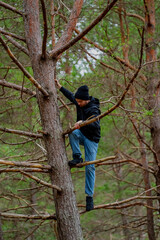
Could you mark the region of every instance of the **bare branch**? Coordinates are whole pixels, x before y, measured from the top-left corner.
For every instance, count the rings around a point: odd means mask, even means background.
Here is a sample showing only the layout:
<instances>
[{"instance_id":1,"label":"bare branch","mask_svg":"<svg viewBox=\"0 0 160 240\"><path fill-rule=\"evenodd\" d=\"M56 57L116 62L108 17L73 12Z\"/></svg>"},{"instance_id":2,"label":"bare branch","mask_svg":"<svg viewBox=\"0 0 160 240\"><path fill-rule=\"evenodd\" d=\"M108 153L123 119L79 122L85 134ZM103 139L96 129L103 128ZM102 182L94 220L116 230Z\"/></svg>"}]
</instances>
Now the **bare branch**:
<instances>
[{"instance_id":1,"label":"bare branch","mask_svg":"<svg viewBox=\"0 0 160 240\"><path fill-rule=\"evenodd\" d=\"M42 58L45 59L46 57L46 50L47 38L48 32L47 21L46 10L44 0L40 0L41 2L43 15L43 19L44 33L43 39L42 50Z\"/></svg>"},{"instance_id":2,"label":"bare branch","mask_svg":"<svg viewBox=\"0 0 160 240\"><path fill-rule=\"evenodd\" d=\"M117 209L129 207L136 205L142 205L146 207L150 208L150 206L148 206L145 204L141 202L136 202L132 204L127 204L126 206L126 203L130 203L129 202L141 199L145 199L143 200L149 199L156 200L160 198L160 197L156 196L141 196L147 192L153 190L151 189L156 189L154 188L156 187L152 188L143 192L140 194L133 197L111 203L99 205L94 207L94 209L104 208L106 209L110 208L111 209L115 209L113 208ZM80 212L83 213L85 212ZM155 210L157 210L156 208Z\"/></svg>"},{"instance_id":3,"label":"bare branch","mask_svg":"<svg viewBox=\"0 0 160 240\"><path fill-rule=\"evenodd\" d=\"M62 98L58 97L58 99L68 111L72 111L70 109L65 103Z\"/></svg>"},{"instance_id":4,"label":"bare branch","mask_svg":"<svg viewBox=\"0 0 160 240\"><path fill-rule=\"evenodd\" d=\"M5 37L15 46L27 55L29 56L29 53L27 49L16 41L11 37L6 35Z\"/></svg>"},{"instance_id":5,"label":"bare branch","mask_svg":"<svg viewBox=\"0 0 160 240\"><path fill-rule=\"evenodd\" d=\"M81 45L82 48L84 52L92 58L100 63L101 65L114 71L121 74L124 74L124 72L123 72L118 69L114 68L114 67L107 64L103 62L96 58L92 55Z\"/></svg>"},{"instance_id":6,"label":"bare branch","mask_svg":"<svg viewBox=\"0 0 160 240\"><path fill-rule=\"evenodd\" d=\"M43 135L42 134L38 134L24 131L11 129L6 128L2 127L0 127L0 131L7 132L5 133L10 133L20 135L26 136L34 138L43 138Z\"/></svg>"},{"instance_id":7,"label":"bare branch","mask_svg":"<svg viewBox=\"0 0 160 240\"><path fill-rule=\"evenodd\" d=\"M1 1L0 2L0 6L1 6L14 12L21 15L22 17L23 15L23 13L22 12L18 10L14 7L8 4Z\"/></svg>"},{"instance_id":8,"label":"bare branch","mask_svg":"<svg viewBox=\"0 0 160 240\"><path fill-rule=\"evenodd\" d=\"M25 176L30 178L36 181L36 182L41 184L50 188L55 189L59 192L63 191L62 190L61 188L55 185L51 184L48 183L42 180L37 177L23 171L20 171L20 173L21 173Z\"/></svg>"},{"instance_id":9,"label":"bare branch","mask_svg":"<svg viewBox=\"0 0 160 240\"><path fill-rule=\"evenodd\" d=\"M22 40L20 41L26 42L25 38L22 37L12 33L6 31L2 28L0 26L0 33L1 33L5 35L12 36L12 37L17 39L18 40Z\"/></svg>"},{"instance_id":10,"label":"bare branch","mask_svg":"<svg viewBox=\"0 0 160 240\"><path fill-rule=\"evenodd\" d=\"M52 48L56 47L55 46L55 19L54 14L55 16L54 9L54 0L51 0L51 19L52 33Z\"/></svg>"},{"instance_id":11,"label":"bare branch","mask_svg":"<svg viewBox=\"0 0 160 240\"><path fill-rule=\"evenodd\" d=\"M49 95L47 91L33 78L30 74L22 65L16 58L13 54L9 48L6 44L4 40L3 40L1 36L0 37L0 41L10 57L14 62L20 69L24 74L34 85L37 89L43 93L43 95L48 97Z\"/></svg>"},{"instance_id":12,"label":"bare branch","mask_svg":"<svg viewBox=\"0 0 160 240\"><path fill-rule=\"evenodd\" d=\"M48 165L36 164L31 163L27 162L12 161L0 160L0 164L13 166L24 167L38 168L43 169L51 170L51 166Z\"/></svg>"},{"instance_id":13,"label":"bare branch","mask_svg":"<svg viewBox=\"0 0 160 240\"><path fill-rule=\"evenodd\" d=\"M35 215L26 215L22 214L6 213L0 212L0 216L1 216L5 218L12 218L25 219L23 220L29 219L40 220L38 219L49 220L56 220L56 216L54 215L47 214L39 215L41 214Z\"/></svg>"},{"instance_id":14,"label":"bare branch","mask_svg":"<svg viewBox=\"0 0 160 240\"><path fill-rule=\"evenodd\" d=\"M60 46L57 50L57 46L52 52L51 50L50 56L54 58L55 58L69 48L79 41L84 36L90 31L91 31L91 29L101 21L104 17L112 8L116 3L119 0L113 0L104 10L90 25L86 28L77 36L66 44L61 47Z\"/></svg>"},{"instance_id":15,"label":"bare branch","mask_svg":"<svg viewBox=\"0 0 160 240\"><path fill-rule=\"evenodd\" d=\"M27 172L29 172L34 173L32 172L41 173L47 173L48 175L49 171L50 170L45 169L35 168L0 168L0 173L8 172L6 173L11 172L19 172L20 173L22 171Z\"/></svg>"},{"instance_id":16,"label":"bare branch","mask_svg":"<svg viewBox=\"0 0 160 240\"><path fill-rule=\"evenodd\" d=\"M55 49L51 52L51 56L53 51L54 52L56 51L67 43L68 43L68 42L71 38L79 16L83 3L83 0L76 0L73 7L68 23L65 30L62 35L55 47ZM57 56L59 55L58 53ZM61 51L60 53L62 53ZM54 57L53 55L52 57Z\"/></svg>"},{"instance_id":17,"label":"bare branch","mask_svg":"<svg viewBox=\"0 0 160 240\"><path fill-rule=\"evenodd\" d=\"M86 162L77 164L75 167L81 167L93 164L96 164L101 163L106 161L115 159L117 157L115 156L109 156L111 157L107 157L102 159L91 161Z\"/></svg>"},{"instance_id":18,"label":"bare branch","mask_svg":"<svg viewBox=\"0 0 160 240\"><path fill-rule=\"evenodd\" d=\"M17 85L13 83L8 82L3 79L4 80L0 80L0 85L6 87L14 89L20 91L22 91L22 86ZM32 91L29 89L23 87L23 92L32 96L32 97L36 97L36 92Z\"/></svg>"}]
</instances>

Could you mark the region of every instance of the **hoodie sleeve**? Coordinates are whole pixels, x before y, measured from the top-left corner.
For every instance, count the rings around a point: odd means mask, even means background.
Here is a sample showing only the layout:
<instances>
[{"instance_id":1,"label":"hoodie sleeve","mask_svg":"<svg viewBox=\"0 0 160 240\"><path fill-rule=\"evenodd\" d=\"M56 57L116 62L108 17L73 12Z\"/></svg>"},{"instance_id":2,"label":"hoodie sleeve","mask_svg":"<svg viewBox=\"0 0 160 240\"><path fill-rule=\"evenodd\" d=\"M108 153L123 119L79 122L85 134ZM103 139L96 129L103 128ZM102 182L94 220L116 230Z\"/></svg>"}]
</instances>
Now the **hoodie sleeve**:
<instances>
[{"instance_id":1,"label":"hoodie sleeve","mask_svg":"<svg viewBox=\"0 0 160 240\"><path fill-rule=\"evenodd\" d=\"M72 103L77 104L76 100L75 99L74 94L65 88L63 87L61 87L60 90L66 98L68 98Z\"/></svg>"}]
</instances>

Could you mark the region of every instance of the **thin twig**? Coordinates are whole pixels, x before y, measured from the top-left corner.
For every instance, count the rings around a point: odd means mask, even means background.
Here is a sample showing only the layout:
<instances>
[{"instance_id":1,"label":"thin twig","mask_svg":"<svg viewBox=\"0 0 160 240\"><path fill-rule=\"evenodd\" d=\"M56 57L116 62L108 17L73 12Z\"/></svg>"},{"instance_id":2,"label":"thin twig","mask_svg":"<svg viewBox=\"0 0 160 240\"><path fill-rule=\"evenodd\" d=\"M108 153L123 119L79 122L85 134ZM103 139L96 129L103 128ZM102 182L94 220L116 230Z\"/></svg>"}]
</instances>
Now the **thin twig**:
<instances>
[{"instance_id":1,"label":"thin twig","mask_svg":"<svg viewBox=\"0 0 160 240\"><path fill-rule=\"evenodd\" d=\"M41 184L50 188L55 189L59 192L63 191L62 190L61 188L55 185L51 184L48 183L42 180L37 177L23 171L20 171L20 173L21 173L25 176L30 178L36 181L36 182Z\"/></svg>"}]
</instances>

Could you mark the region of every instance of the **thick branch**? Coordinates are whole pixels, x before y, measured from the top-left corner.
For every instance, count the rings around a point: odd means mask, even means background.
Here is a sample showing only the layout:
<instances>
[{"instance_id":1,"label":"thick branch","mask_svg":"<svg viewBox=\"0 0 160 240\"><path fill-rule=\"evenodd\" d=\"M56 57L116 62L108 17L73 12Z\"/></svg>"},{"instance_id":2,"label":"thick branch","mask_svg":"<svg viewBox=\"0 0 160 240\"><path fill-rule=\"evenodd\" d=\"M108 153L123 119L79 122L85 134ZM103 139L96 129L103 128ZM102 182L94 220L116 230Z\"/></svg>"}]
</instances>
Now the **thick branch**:
<instances>
[{"instance_id":1,"label":"thick branch","mask_svg":"<svg viewBox=\"0 0 160 240\"><path fill-rule=\"evenodd\" d=\"M51 166L47 165L38 164L34 164L32 163L26 162L12 161L0 160L0 164L13 166L24 167L38 168L43 169L51 170Z\"/></svg>"},{"instance_id":2,"label":"thick branch","mask_svg":"<svg viewBox=\"0 0 160 240\"><path fill-rule=\"evenodd\" d=\"M46 10L44 0L41 0L42 9L43 15L43 19L44 33L43 39L42 50L42 58L45 59L46 57L46 50L47 38L48 32L47 21Z\"/></svg>"},{"instance_id":3,"label":"thick branch","mask_svg":"<svg viewBox=\"0 0 160 240\"><path fill-rule=\"evenodd\" d=\"M112 8L116 3L119 0L113 0L104 10L90 25L86 28L77 36L72 40L70 41L66 44L61 47L59 47L59 48L52 51L50 55L51 57L55 58L60 54L64 52L66 50L72 46L76 43L84 36L90 31L91 31L91 29L101 21L104 17Z\"/></svg>"},{"instance_id":4,"label":"thick branch","mask_svg":"<svg viewBox=\"0 0 160 240\"><path fill-rule=\"evenodd\" d=\"M109 156L111 157L107 157L102 159L91 161L86 162L77 164L76 167L81 167L93 164L96 164L101 163L106 161L115 159L117 157L115 156Z\"/></svg>"},{"instance_id":5,"label":"thick branch","mask_svg":"<svg viewBox=\"0 0 160 240\"><path fill-rule=\"evenodd\" d=\"M65 30L62 35L55 47L55 49L51 52L55 52L67 43L71 39L72 35L73 32L77 22L79 15L80 14L83 3L83 0L76 0L73 7L70 17ZM59 55L58 53L57 56Z\"/></svg>"},{"instance_id":6,"label":"thick branch","mask_svg":"<svg viewBox=\"0 0 160 240\"><path fill-rule=\"evenodd\" d=\"M14 12L21 15L22 17L23 15L23 13L22 12L18 10L14 7L8 4L1 1L0 2L0 6L1 6Z\"/></svg>"},{"instance_id":7,"label":"thick branch","mask_svg":"<svg viewBox=\"0 0 160 240\"><path fill-rule=\"evenodd\" d=\"M4 40L3 40L1 36L0 37L0 41L10 57L14 62L20 69L29 80L34 84L36 88L44 94L44 96L47 96L48 98L48 92L33 78L30 74L22 65L16 58L13 54L9 48L6 44Z\"/></svg>"},{"instance_id":8,"label":"thick branch","mask_svg":"<svg viewBox=\"0 0 160 240\"><path fill-rule=\"evenodd\" d=\"M36 97L36 92L30 90L24 87L22 89L22 86L17 85L13 83L10 83L4 80L0 80L0 85L6 87L14 89L19 91L23 91L25 93L30 95L34 97Z\"/></svg>"},{"instance_id":9,"label":"thick branch","mask_svg":"<svg viewBox=\"0 0 160 240\"><path fill-rule=\"evenodd\" d=\"M10 133L20 135L26 136L34 138L43 138L43 135L42 134L38 134L24 131L19 130L9 129L2 127L0 127L0 131L7 132L5 133Z\"/></svg>"}]
</instances>

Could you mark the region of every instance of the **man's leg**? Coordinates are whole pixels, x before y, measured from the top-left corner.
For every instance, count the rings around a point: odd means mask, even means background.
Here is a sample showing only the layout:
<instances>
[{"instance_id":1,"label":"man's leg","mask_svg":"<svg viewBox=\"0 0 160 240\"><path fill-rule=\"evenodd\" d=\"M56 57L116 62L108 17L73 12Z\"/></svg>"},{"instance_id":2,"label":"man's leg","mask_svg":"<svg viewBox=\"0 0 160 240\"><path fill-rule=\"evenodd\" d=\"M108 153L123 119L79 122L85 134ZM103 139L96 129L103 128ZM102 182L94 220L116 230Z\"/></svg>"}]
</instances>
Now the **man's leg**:
<instances>
[{"instance_id":1,"label":"man's leg","mask_svg":"<svg viewBox=\"0 0 160 240\"><path fill-rule=\"evenodd\" d=\"M84 143L83 142L83 138L82 134L79 129L74 130L70 135L69 133L69 136L70 143L72 150L73 160L68 163L70 167L72 167L79 163L82 163L83 161L84 160L80 157L82 156L80 149L80 144Z\"/></svg>"},{"instance_id":2,"label":"man's leg","mask_svg":"<svg viewBox=\"0 0 160 240\"><path fill-rule=\"evenodd\" d=\"M85 193L87 194L86 201L86 210L88 211L93 209L94 208L93 203L94 186L95 184L95 167L93 164L85 167ZM94 161L96 158L98 147L98 143L93 142L86 138L84 143L85 151L85 161Z\"/></svg>"}]
</instances>

